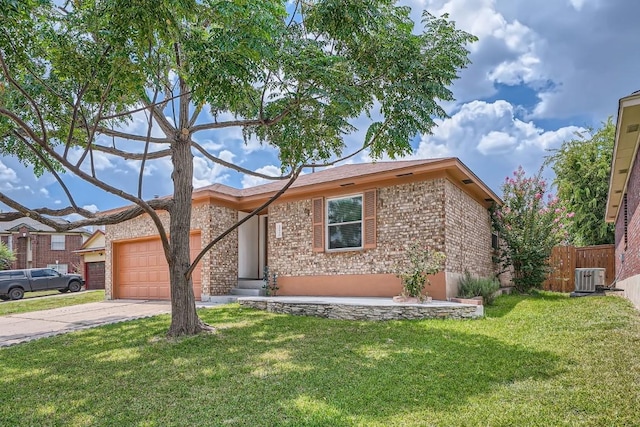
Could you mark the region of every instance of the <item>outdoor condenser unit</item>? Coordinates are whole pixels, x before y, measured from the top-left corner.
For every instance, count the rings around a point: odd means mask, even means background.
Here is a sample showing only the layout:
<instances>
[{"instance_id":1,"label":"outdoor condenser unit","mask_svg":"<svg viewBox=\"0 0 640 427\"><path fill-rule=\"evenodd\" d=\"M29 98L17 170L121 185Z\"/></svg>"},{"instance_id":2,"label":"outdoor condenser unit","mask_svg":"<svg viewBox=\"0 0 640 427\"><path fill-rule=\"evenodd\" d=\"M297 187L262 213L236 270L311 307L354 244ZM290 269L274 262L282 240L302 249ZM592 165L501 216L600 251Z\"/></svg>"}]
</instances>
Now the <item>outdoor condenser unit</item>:
<instances>
[{"instance_id":1,"label":"outdoor condenser unit","mask_svg":"<svg viewBox=\"0 0 640 427\"><path fill-rule=\"evenodd\" d=\"M575 292L596 292L596 286L605 286L605 268L575 268Z\"/></svg>"}]
</instances>

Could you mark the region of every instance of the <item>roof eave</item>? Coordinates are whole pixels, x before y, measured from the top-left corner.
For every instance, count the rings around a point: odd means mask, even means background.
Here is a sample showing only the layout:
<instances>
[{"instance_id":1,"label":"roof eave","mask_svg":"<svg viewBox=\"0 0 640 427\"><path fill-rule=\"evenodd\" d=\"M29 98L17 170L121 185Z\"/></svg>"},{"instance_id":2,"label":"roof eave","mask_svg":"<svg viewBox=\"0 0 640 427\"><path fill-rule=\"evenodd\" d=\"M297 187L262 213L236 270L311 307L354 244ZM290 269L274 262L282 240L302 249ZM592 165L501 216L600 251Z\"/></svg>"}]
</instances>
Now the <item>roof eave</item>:
<instances>
[{"instance_id":1,"label":"roof eave","mask_svg":"<svg viewBox=\"0 0 640 427\"><path fill-rule=\"evenodd\" d=\"M620 99L616 127L608 194L607 198L605 216L605 221L611 223L616 221L618 217L623 196L626 191L629 179L630 173L633 167L637 153L640 140L640 129L634 130L636 125L640 125L640 92Z\"/></svg>"}]
</instances>

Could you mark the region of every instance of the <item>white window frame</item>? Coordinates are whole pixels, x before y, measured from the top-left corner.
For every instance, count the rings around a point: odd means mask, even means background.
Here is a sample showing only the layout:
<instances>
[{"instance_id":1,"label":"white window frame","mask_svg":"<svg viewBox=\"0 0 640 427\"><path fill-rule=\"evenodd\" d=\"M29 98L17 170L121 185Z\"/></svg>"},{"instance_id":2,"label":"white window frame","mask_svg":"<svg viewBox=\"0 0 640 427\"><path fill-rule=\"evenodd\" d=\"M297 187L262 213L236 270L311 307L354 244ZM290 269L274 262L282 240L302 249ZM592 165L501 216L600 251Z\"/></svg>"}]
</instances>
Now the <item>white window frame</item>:
<instances>
[{"instance_id":1,"label":"white window frame","mask_svg":"<svg viewBox=\"0 0 640 427\"><path fill-rule=\"evenodd\" d=\"M364 245L363 241L364 223L364 193L353 194L344 196L328 198L325 199L325 251L330 252L359 251L363 249ZM329 206L330 202L339 200L357 198L361 198L361 213L359 221L352 221L329 224ZM356 247L334 248L330 248L330 234L329 229L331 226L335 226L353 224L357 223L360 224L361 233L360 238L360 246Z\"/></svg>"},{"instance_id":2,"label":"white window frame","mask_svg":"<svg viewBox=\"0 0 640 427\"><path fill-rule=\"evenodd\" d=\"M51 250L54 251L64 251L66 247L66 235L62 234L52 234L51 237Z\"/></svg>"},{"instance_id":3,"label":"white window frame","mask_svg":"<svg viewBox=\"0 0 640 427\"><path fill-rule=\"evenodd\" d=\"M68 264L62 264L58 263L60 264L47 264L46 268L55 270L56 271L61 274L68 274Z\"/></svg>"}]
</instances>

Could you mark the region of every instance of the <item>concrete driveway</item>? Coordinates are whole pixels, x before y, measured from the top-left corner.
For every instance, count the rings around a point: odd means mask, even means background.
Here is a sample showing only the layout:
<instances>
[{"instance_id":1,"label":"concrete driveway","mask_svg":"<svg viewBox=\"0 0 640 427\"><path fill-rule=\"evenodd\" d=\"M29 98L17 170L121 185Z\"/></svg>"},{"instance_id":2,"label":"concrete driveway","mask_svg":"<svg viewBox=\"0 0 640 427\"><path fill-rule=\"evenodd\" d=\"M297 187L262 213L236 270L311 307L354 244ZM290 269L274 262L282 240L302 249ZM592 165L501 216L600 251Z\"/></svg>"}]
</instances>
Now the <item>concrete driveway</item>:
<instances>
[{"instance_id":1,"label":"concrete driveway","mask_svg":"<svg viewBox=\"0 0 640 427\"><path fill-rule=\"evenodd\" d=\"M170 301L123 300L96 302L40 311L0 316L0 347L7 346L40 338L98 326L162 314L170 313Z\"/></svg>"}]
</instances>

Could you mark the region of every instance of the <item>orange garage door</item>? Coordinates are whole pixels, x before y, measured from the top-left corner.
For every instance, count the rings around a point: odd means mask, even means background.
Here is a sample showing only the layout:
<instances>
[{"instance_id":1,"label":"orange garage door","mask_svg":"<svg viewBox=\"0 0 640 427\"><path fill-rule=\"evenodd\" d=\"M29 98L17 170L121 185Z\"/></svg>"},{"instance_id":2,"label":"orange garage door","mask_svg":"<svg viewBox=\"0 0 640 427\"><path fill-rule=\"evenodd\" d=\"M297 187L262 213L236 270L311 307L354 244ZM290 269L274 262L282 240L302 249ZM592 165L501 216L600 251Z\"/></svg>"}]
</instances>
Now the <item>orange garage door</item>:
<instances>
[{"instance_id":1,"label":"orange garage door","mask_svg":"<svg viewBox=\"0 0 640 427\"><path fill-rule=\"evenodd\" d=\"M115 261L113 276L115 278L114 287L115 298L124 299L153 299L166 300L170 299L170 288L169 271L164 254L160 238L153 239L119 242L114 245ZM199 263L193 274L193 287L195 298L200 301L201 295L201 271ZM190 240L191 260L201 251L201 234L192 234Z\"/></svg>"}]
</instances>

